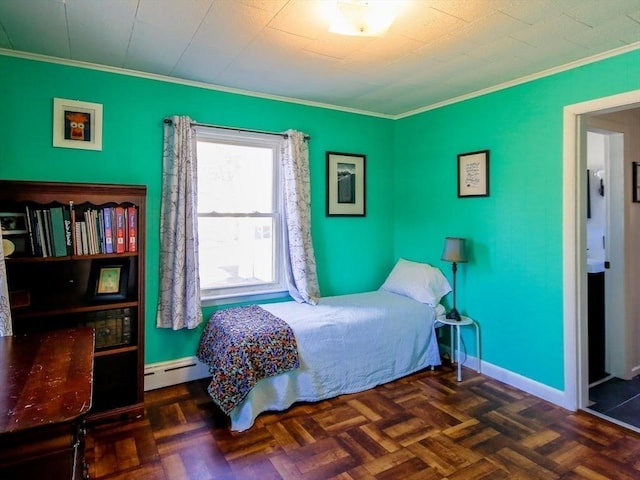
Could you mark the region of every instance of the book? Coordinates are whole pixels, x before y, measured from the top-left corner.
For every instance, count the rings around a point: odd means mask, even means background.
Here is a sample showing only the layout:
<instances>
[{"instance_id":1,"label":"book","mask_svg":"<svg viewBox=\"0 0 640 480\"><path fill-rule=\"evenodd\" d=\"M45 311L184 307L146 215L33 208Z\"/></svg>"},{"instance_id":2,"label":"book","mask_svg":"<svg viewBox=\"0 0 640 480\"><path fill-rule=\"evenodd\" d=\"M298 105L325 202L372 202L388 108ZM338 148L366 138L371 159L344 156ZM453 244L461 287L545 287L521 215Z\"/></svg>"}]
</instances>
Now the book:
<instances>
[{"instance_id":1,"label":"book","mask_svg":"<svg viewBox=\"0 0 640 480\"><path fill-rule=\"evenodd\" d=\"M73 232L72 227L71 212L69 209L63 208L63 219L65 235L65 241L66 253L69 257L74 254L73 243Z\"/></svg>"},{"instance_id":2,"label":"book","mask_svg":"<svg viewBox=\"0 0 640 480\"><path fill-rule=\"evenodd\" d=\"M82 245L81 226L81 222L79 221L75 221L74 223L74 227L75 235L74 233L75 241L75 248L74 250L76 255L82 255Z\"/></svg>"},{"instance_id":3,"label":"book","mask_svg":"<svg viewBox=\"0 0 640 480\"><path fill-rule=\"evenodd\" d=\"M105 241L104 239L105 249L105 253L114 253L113 235L112 224L112 209L109 207L105 207L102 212L103 213L104 233Z\"/></svg>"},{"instance_id":4,"label":"book","mask_svg":"<svg viewBox=\"0 0 640 480\"><path fill-rule=\"evenodd\" d=\"M131 206L127 208L128 235L128 246L127 250L130 252L137 252L137 211L135 206Z\"/></svg>"},{"instance_id":5,"label":"book","mask_svg":"<svg viewBox=\"0 0 640 480\"><path fill-rule=\"evenodd\" d=\"M43 220L45 241L47 250L47 256L55 256L55 253L53 249L53 238L51 228L51 217L49 209L42 209L42 216Z\"/></svg>"},{"instance_id":6,"label":"book","mask_svg":"<svg viewBox=\"0 0 640 480\"><path fill-rule=\"evenodd\" d=\"M31 220L33 236L34 240L34 250L33 254L38 257L42 257L43 255L42 243L38 218L37 209L30 208L30 212Z\"/></svg>"},{"instance_id":7,"label":"book","mask_svg":"<svg viewBox=\"0 0 640 480\"><path fill-rule=\"evenodd\" d=\"M83 251L84 253L86 248L86 254L90 254L90 249L89 245L90 241L90 217L89 210L85 210L83 213L83 222L81 222L81 231L83 246Z\"/></svg>"},{"instance_id":8,"label":"book","mask_svg":"<svg viewBox=\"0 0 640 480\"><path fill-rule=\"evenodd\" d=\"M117 253L124 253L126 249L125 242L125 211L123 207L119 206L115 208L115 242L116 240L115 251Z\"/></svg>"},{"instance_id":9,"label":"book","mask_svg":"<svg viewBox=\"0 0 640 480\"><path fill-rule=\"evenodd\" d=\"M92 213L93 238L94 246L94 253L98 254L102 253L100 248L101 236L100 228L101 228L99 219L100 217L98 210L93 210Z\"/></svg>"},{"instance_id":10,"label":"book","mask_svg":"<svg viewBox=\"0 0 640 480\"><path fill-rule=\"evenodd\" d=\"M122 343L128 344L132 344L131 333L131 322L130 309L124 309L123 311L124 315L122 319Z\"/></svg>"},{"instance_id":11,"label":"book","mask_svg":"<svg viewBox=\"0 0 640 480\"><path fill-rule=\"evenodd\" d=\"M26 221L29 239L30 246L32 255L37 256L38 254L37 252L34 228L34 222L31 209L27 204L25 208Z\"/></svg>"},{"instance_id":12,"label":"book","mask_svg":"<svg viewBox=\"0 0 640 480\"><path fill-rule=\"evenodd\" d=\"M93 224L93 220L92 209L88 208L84 213L84 219L86 226L86 246L88 254L95 254L93 235L95 231L94 225Z\"/></svg>"},{"instance_id":13,"label":"book","mask_svg":"<svg viewBox=\"0 0 640 480\"><path fill-rule=\"evenodd\" d=\"M49 257L47 249L45 233L43 212L42 209L35 209L37 229L38 242L40 247L40 256L45 257Z\"/></svg>"},{"instance_id":14,"label":"book","mask_svg":"<svg viewBox=\"0 0 640 480\"><path fill-rule=\"evenodd\" d=\"M84 221L78 222L80 226L81 240L81 248L82 246L81 254L83 255L87 255L89 254L88 243L88 232L86 220L86 216Z\"/></svg>"},{"instance_id":15,"label":"book","mask_svg":"<svg viewBox=\"0 0 640 480\"><path fill-rule=\"evenodd\" d=\"M50 207L51 228L51 232L53 251L53 255L57 257L66 256L67 252L65 229L63 211L62 207Z\"/></svg>"},{"instance_id":16,"label":"book","mask_svg":"<svg viewBox=\"0 0 640 480\"><path fill-rule=\"evenodd\" d=\"M69 205L69 209L71 226L72 244L72 254L78 254L77 243L77 238L78 238L77 234L76 225L76 218L74 206L74 202L70 200Z\"/></svg>"},{"instance_id":17,"label":"book","mask_svg":"<svg viewBox=\"0 0 640 480\"><path fill-rule=\"evenodd\" d=\"M96 348L103 348L132 343L131 312L131 308L107 310L87 313L84 325L95 329L95 344Z\"/></svg>"},{"instance_id":18,"label":"book","mask_svg":"<svg viewBox=\"0 0 640 480\"><path fill-rule=\"evenodd\" d=\"M104 230L103 211L99 209L96 213L97 230L98 248L98 253L102 254L106 253L105 249L104 238Z\"/></svg>"},{"instance_id":19,"label":"book","mask_svg":"<svg viewBox=\"0 0 640 480\"><path fill-rule=\"evenodd\" d=\"M91 221L91 234L92 254L100 253L99 250L98 234L97 217L97 210L92 209L90 213Z\"/></svg>"}]
</instances>

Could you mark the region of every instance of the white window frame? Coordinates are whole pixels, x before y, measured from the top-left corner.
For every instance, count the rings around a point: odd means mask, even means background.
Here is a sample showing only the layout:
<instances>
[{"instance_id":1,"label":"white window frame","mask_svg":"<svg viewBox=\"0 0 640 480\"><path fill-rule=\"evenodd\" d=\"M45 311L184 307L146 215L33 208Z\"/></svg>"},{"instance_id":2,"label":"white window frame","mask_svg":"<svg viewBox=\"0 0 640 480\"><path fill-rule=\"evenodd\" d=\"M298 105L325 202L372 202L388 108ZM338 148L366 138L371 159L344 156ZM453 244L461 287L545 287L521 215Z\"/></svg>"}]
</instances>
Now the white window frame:
<instances>
[{"instance_id":1,"label":"white window frame","mask_svg":"<svg viewBox=\"0 0 640 480\"><path fill-rule=\"evenodd\" d=\"M198 212L198 218L207 217L273 217L274 257L274 282L261 285L256 285L214 288L201 288L200 294L202 306L208 306L242 302L247 301L257 301L288 296L286 280L284 253L284 240L283 193L281 174L281 145L284 137L276 135L230 129L202 126L197 126L196 131L196 141L208 141L233 145L258 147L271 149L273 153L273 214L260 213L252 214L242 213L232 214L202 213ZM198 168L206 159L198 158Z\"/></svg>"}]
</instances>

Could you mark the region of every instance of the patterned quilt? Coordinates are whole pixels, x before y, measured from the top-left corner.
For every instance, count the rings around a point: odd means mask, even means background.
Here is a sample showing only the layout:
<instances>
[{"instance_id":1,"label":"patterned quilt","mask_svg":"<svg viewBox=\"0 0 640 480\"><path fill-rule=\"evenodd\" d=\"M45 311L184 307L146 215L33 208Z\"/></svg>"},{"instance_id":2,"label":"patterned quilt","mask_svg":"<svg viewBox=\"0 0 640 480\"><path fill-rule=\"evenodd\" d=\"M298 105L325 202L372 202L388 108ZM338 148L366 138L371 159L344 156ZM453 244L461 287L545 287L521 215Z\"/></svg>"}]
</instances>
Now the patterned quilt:
<instances>
[{"instance_id":1,"label":"patterned quilt","mask_svg":"<svg viewBox=\"0 0 640 480\"><path fill-rule=\"evenodd\" d=\"M211 317L203 332L197 352L198 359L209 366L209 370L213 377L208 390L213 399L227 415L240 403L260 379L298 368L299 362L296 340L292 330L286 322L256 305L228 309L215 312Z\"/></svg>"}]
</instances>

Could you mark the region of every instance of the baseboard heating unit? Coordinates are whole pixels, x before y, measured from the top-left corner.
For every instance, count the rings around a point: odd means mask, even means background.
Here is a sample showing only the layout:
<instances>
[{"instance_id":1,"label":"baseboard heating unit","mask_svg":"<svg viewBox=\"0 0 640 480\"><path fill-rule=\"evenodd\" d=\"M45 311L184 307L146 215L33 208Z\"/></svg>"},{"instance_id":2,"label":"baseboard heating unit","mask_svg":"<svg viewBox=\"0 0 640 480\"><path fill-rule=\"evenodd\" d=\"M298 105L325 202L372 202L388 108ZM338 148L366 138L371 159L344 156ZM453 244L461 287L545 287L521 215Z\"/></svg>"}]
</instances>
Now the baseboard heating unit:
<instances>
[{"instance_id":1,"label":"baseboard heating unit","mask_svg":"<svg viewBox=\"0 0 640 480\"><path fill-rule=\"evenodd\" d=\"M210 376L207 366L199 361L196 357L188 357L180 359L145 365L144 378L144 390L147 391L200 379Z\"/></svg>"}]
</instances>

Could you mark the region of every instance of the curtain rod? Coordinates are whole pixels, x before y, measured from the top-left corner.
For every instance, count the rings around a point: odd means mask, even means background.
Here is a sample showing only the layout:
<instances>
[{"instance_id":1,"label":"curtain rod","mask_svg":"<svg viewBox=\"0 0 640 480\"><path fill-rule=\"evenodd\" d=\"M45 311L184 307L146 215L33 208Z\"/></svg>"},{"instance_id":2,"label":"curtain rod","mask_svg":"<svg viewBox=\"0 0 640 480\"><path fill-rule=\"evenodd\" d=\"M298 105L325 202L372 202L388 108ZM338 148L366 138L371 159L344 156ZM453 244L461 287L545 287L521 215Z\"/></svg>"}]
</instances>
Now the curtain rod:
<instances>
[{"instance_id":1,"label":"curtain rod","mask_svg":"<svg viewBox=\"0 0 640 480\"><path fill-rule=\"evenodd\" d=\"M280 136L284 138L288 138L288 134L284 133L248 129L233 127L221 126L217 125L200 123L196 122L192 122L192 125L196 126L222 129L246 132ZM172 120L169 118L165 118L164 121L165 124L172 124ZM303 137L306 141L310 140L310 136L306 135Z\"/></svg>"}]
</instances>

